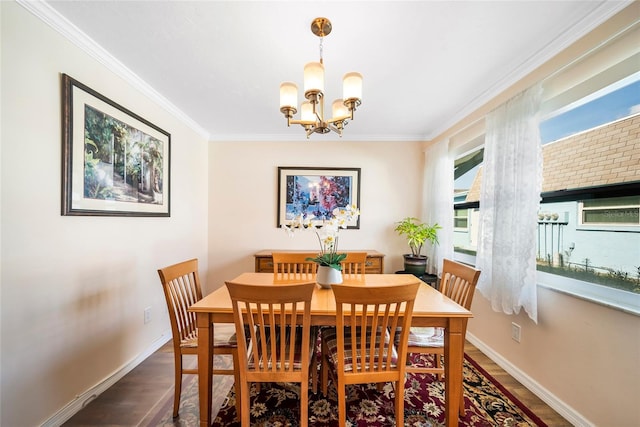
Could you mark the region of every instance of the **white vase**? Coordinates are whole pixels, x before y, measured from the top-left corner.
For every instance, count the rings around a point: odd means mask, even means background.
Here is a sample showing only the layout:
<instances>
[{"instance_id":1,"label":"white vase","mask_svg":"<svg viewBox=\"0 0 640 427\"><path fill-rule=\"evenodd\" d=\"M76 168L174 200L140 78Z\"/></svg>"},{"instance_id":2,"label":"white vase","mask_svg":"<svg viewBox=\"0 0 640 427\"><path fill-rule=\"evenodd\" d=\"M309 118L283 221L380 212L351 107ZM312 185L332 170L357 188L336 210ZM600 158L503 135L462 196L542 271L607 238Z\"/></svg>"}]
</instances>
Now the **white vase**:
<instances>
[{"instance_id":1,"label":"white vase","mask_svg":"<svg viewBox=\"0 0 640 427\"><path fill-rule=\"evenodd\" d=\"M330 288L332 284L342 284L342 275L341 271L327 266L318 266L317 274L316 278L317 282L321 287L326 288Z\"/></svg>"}]
</instances>

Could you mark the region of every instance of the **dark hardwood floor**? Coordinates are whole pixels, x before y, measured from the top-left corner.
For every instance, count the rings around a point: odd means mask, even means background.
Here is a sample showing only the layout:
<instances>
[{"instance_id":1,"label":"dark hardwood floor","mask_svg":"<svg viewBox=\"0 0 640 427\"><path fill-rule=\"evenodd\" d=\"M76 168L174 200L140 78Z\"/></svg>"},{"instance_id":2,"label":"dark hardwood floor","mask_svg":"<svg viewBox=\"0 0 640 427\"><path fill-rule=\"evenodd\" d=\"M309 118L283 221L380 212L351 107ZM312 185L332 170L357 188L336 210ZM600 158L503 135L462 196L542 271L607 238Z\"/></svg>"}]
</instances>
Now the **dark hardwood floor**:
<instances>
[{"instance_id":1,"label":"dark hardwood floor","mask_svg":"<svg viewBox=\"0 0 640 427\"><path fill-rule=\"evenodd\" d=\"M168 396L173 396L173 347L170 341L108 389L92 401L66 422L63 426L110 426L114 427L123 426L137 426Z\"/></svg>"},{"instance_id":2,"label":"dark hardwood floor","mask_svg":"<svg viewBox=\"0 0 640 427\"><path fill-rule=\"evenodd\" d=\"M76 414L63 425L67 427L94 426L126 427L146 425L142 423L158 411L162 402L173 395L173 349L169 342ZM551 427L570 427L570 423L528 390L471 344L467 342L464 350L489 373L499 381L538 416Z\"/></svg>"},{"instance_id":3,"label":"dark hardwood floor","mask_svg":"<svg viewBox=\"0 0 640 427\"><path fill-rule=\"evenodd\" d=\"M474 346L467 341L465 344L465 352L485 370L499 382L535 414L550 427L572 427L572 425L553 409L530 391Z\"/></svg>"}]
</instances>

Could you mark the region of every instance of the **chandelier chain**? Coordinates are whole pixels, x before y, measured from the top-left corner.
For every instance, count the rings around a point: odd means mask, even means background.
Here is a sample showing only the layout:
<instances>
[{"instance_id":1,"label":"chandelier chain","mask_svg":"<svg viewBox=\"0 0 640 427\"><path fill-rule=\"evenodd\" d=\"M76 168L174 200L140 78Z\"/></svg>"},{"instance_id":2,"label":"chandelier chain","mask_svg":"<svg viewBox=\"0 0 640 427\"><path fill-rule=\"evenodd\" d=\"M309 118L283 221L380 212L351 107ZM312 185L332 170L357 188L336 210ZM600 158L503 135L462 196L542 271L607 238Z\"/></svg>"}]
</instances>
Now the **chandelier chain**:
<instances>
[{"instance_id":1,"label":"chandelier chain","mask_svg":"<svg viewBox=\"0 0 640 427\"><path fill-rule=\"evenodd\" d=\"M320 63L323 64L323 41L324 37L320 37L319 48Z\"/></svg>"}]
</instances>

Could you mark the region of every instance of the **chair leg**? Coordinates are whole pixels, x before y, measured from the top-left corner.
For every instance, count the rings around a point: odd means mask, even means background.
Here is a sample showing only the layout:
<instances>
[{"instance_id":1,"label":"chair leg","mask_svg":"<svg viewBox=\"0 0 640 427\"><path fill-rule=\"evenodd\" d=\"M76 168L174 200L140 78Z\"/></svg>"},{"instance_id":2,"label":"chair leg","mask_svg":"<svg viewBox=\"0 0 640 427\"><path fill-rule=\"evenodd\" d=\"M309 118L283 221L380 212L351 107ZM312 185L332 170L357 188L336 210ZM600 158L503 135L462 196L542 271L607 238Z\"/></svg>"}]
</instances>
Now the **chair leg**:
<instances>
[{"instance_id":1,"label":"chair leg","mask_svg":"<svg viewBox=\"0 0 640 427\"><path fill-rule=\"evenodd\" d=\"M434 354L435 364L436 368L441 369L442 369L442 365L441 356L438 354ZM437 373L437 377L438 381L442 381L443 377L443 374L441 373Z\"/></svg>"},{"instance_id":2,"label":"chair leg","mask_svg":"<svg viewBox=\"0 0 640 427\"><path fill-rule=\"evenodd\" d=\"M395 410L396 426L404 426L404 380L401 380L396 383L395 392Z\"/></svg>"},{"instance_id":3,"label":"chair leg","mask_svg":"<svg viewBox=\"0 0 640 427\"><path fill-rule=\"evenodd\" d=\"M307 381L302 381L300 388L300 427L308 427L308 397L309 387Z\"/></svg>"},{"instance_id":4,"label":"chair leg","mask_svg":"<svg viewBox=\"0 0 640 427\"><path fill-rule=\"evenodd\" d=\"M182 361L182 355L178 352L174 352L174 397L173 414L173 418L177 417L179 413L180 399L181 395L182 375L182 368L183 370Z\"/></svg>"},{"instance_id":5,"label":"chair leg","mask_svg":"<svg viewBox=\"0 0 640 427\"><path fill-rule=\"evenodd\" d=\"M465 414L465 409L464 390L464 385L461 391L460 397L459 416L462 418L464 418Z\"/></svg>"},{"instance_id":6,"label":"chair leg","mask_svg":"<svg viewBox=\"0 0 640 427\"><path fill-rule=\"evenodd\" d=\"M234 370L234 382L236 393L236 410L238 419L241 419L242 413L242 404L241 406L242 397L240 387L239 361L237 351L232 351L232 355Z\"/></svg>"},{"instance_id":7,"label":"chair leg","mask_svg":"<svg viewBox=\"0 0 640 427\"><path fill-rule=\"evenodd\" d=\"M312 391L315 395L316 394L318 390L318 358L317 353L316 355L314 350L314 355L312 356L310 365L309 369L312 383Z\"/></svg>"},{"instance_id":8,"label":"chair leg","mask_svg":"<svg viewBox=\"0 0 640 427\"><path fill-rule=\"evenodd\" d=\"M319 375L318 372L319 362L317 350L317 344L319 337L319 329L312 329L312 334L311 336L313 340L313 349L311 361L310 366L310 371L312 382L312 391L315 395L318 390Z\"/></svg>"},{"instance_id":9,"label":"chair leg","mask_svg":"<svg viewBox=\"0 0 640 427\"><path fill-rule=\"evenodd\" d=\"M239 389L241 390L240 395L244 397L241 400L241 414L238 414L239 418L241 422L241 426L250 426L250 400L249 383L241 380ZM238 395L236 393L236 399L238 399Z\"/></svg>"},{"instance_id":10,"label":"chair leg","mask_svg":"<svg viewBox=\"0 0 640 427\"><path fill-rule=\"evenodd\" d=\"M338 404L338 415L339 427L346 427L346 395L345 384L337 384Z\"/></svg>"},{"instance_id":11,"label":"chair leg","mask_svg":"<svg viewBox=\"0 0 640 427\"><path fill-rule=\"evenodd\" d=\"M320 364L321 362L321 384L322 394L327 397L328 393L328 383L329 367L327 358L328 353L325 342L323 340L322 344L322 350L321 355L322 353Z\"/></svg>"}]
</instances>

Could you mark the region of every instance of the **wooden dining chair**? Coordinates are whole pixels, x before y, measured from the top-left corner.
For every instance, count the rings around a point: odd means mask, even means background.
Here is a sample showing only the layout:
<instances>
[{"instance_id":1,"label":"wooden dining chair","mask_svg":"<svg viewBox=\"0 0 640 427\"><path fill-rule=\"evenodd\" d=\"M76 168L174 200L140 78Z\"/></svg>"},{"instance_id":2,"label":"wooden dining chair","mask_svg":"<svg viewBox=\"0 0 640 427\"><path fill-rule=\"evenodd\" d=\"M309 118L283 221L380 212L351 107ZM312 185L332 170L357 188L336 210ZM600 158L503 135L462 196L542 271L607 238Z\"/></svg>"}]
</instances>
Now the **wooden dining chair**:
<instances>
[{"instance_id":1,"label":"wooden dining chair","mask_svg":"<svg viewBox=\"0 0 640 427\"><path fill-rule=\"evenodd\" d=\"M474 294L476 285L480 275L480 271L474 268L448 259L444 259L439 288L440 292L468 310L470 309ZM441 357L444 353L444 337L443 328L437 327L411 327L408 344L408 353L434 354L435 367L424 367L411 365L407 367L407 372L433 373L438 375L438 379L442 379L444 371L441 362ZM463 339L466 334L467 322L465 318L463 329Z\"/></svg>"},{"instance_id":2,"label":"wooden dining chair","mask_svg":"<svg viewBox=\"0 0 640 427\"><path fill-rule=\"evenodd\" d=\"M317 281L317 275L318 263L308 260L308 258L314 258L319 254L315 252L273 252L272 255L274 271L274 281L282 283L287 283L307 281ZM320 354L314 351L311 363L312 379L312 388L314 393L317 393L319 373L317 372L320 364ZM317 332L318 328L312 328L312 332Z\"/></svg>"},{"instance_id":3,"label":"wooden dining chair","mask_svg":"<svg viewBox=\"0 0 640 427\"><path fill-rule=\"evenodd\" d=\"M272 252L274 272L275 277L282 280L301 280L308 281L316 279L317 263L307 260L307 258L314 258L319 254L312 252Z\"/></svg>"},{"instance_id":4,"label":"wooden dining chair","mask_svg":"<svg viewBox=\"0 0 640 427\"><path fill-rule=\"evenodd\" d=\"M232 302L236 332L239 338L238 359L239 380L236 389L242 397L240 417L242 426L250 426L250 383L278 382L293 383L300 383L300 426L308 426L308 402L310 371L310 361L315 343L311 330L311 299L316 286L315 282L279 285L276 292L272 286L251 285L234 282L226 282Z\"/></svg>"},{"instance_id":5,"label":"wooden dining chair","mask_svg":"<svg viewBox=\"0 0 640 427\"><path fill-rule=\"evenodd\" d=\"M188 311L189 307L202 298L201 286L198 271L198 259L192 259L159 269L158 272L163 289L168 309L173 339L175 384L173 412L173 418L178 417L181 393L182 374L198 374L198 368L184 368L183 355L198 355L198 337L196 323L196 314ZM238 362L237 343L234 324L215 324L214 331L213 355L222 354L232 356L234 367ZM234 369L217 369L214 365L213 375L234 375L237 384L239 378Z\"/></svg>"},{"instance_id":6,"label":"wooden dining chair","mask_svg":"<svg viewBox=\"0 0 640 427\"><path fill-rule=\"evenodd\" d=\"M367 252L346 252L346 258L341 262L342 268L342 274L344 278L355 280L364 280L365 271L366 267Z\"/></svg>"},{"instance_id":7,"label":"wooden dining chair","mask_svg":"<svg viewBox=\"0 0 640 427\"><path fill-rule=\"evenodd\" d=\"M404 426L404 390L408 332L411 322L414 303L420 283L416 282L412 284L389 286L366 287L355 285L332 285L336 303L336 328L323 328L321 333L323 343L326 347L327 357L323 359L323 373L330 372L335 379L338 398L338 410L339 426L344 427L346 423L346 385L353 384L393 382L395 390L395 425ZM323 377L322 383L323 393L327 395L327 380Z\"/></svg>"},{"instance_id":8,"label":"wooden dining chair","mask_svg":"<svg viewBox=\"0 0 640 427\"><path fill-rule=\"evenodd\" d=\"M481 272L472 267L444 258L439 288L440 292L468 310L470 310L476 286ZM407 373L427 373L436 374L438 379L442 380L444 369L442 365L442 358L444 354L444 329L440 327L411 327L408 342L408 353L432 354L434 359L434 367L419 366L412 364L408 357ZM464 397L461 393L460 415L464 417ZM463 340L466 338L467 320L466 317L463 322Z\"/></svg>"}]
</instances>

